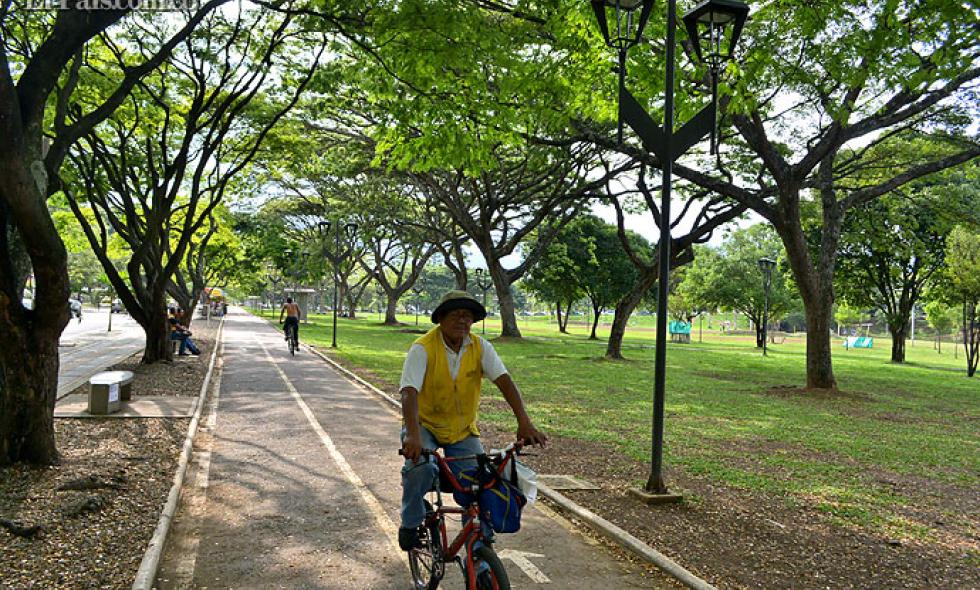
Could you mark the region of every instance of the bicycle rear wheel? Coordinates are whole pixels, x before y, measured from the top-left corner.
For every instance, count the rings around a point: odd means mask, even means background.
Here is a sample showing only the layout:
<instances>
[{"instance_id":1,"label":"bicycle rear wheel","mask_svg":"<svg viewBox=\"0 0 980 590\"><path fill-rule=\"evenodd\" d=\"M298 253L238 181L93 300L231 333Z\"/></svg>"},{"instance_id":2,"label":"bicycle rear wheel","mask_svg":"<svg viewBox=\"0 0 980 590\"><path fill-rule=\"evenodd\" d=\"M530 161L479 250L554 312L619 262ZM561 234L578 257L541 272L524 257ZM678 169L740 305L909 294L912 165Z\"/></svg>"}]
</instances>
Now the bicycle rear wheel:
<instances>
[{"instance_id":1,"label":"bicycle rear wheel","mask_svg":"<svg viewBox=\"0 0 980 590\"><path fill-rule=\"evenodd\" d=\"M501 561L493 549L487 546L482 546L474 550L474 561L478 560L482 560L489 566L488 570L480 574L477 579L477 586L478 590L509 590L511 588L507 574Z\"/></svg>"},{"instance_id":2,"label":"bicycle rear wheel","mask_svg":"<svg viewBox=\"0 0 980 590\"><path fill-rule=\"evenodd\" d=\"M420 527L420 547L407 552L415 590L436 590L445 572L445 567L440 526L441 520L437 520L428 526ZM426 499L427 513L431 513L433 509Z\"/></svg>"}]
</instances>

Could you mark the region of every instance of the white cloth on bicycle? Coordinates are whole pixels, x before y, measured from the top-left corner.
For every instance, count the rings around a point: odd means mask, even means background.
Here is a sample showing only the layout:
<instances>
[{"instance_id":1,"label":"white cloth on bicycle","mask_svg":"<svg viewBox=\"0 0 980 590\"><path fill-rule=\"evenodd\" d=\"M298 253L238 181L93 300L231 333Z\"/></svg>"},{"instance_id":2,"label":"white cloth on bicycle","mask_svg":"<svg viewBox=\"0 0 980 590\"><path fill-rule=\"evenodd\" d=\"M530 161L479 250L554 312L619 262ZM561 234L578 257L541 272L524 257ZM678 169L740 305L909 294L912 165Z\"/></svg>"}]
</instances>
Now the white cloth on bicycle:
<instances>
[{"instance_id":1,"label":"white cloth on bicycle","mask_svg":"<svg viewBox=\"0 0 980 590\"><path fill-rule=\"evenodd\" d=\"M399 388L412 387L418 391L422 390L428 360L426 350L422 345L414 343L409 350L404 363ZM481 342L481 366L484 376L493 382L502 375L508 372L502 361L490 343L478 335ZM459 371L463 354L471 343L467 337L464 341L459 353L454 352L443 340L444 346L452 379L455 380Z\"/></svg>"}]
</instances>

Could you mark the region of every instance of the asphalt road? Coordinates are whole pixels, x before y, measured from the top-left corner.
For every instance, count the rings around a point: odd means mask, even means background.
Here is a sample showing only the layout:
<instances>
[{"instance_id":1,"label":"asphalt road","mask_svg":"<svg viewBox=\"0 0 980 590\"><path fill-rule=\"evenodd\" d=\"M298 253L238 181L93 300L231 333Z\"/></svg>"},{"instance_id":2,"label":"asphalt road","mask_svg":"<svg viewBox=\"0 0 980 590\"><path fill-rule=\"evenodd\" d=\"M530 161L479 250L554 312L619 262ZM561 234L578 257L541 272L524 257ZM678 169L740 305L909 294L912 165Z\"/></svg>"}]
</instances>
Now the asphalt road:
<instances>
[{"instance_id":1,"label":"asphalt road","mask_svg":"<svg viewBox=\"0 0 980 590\"><path fill-rule=\"evenodd\" d=\"M412 584L403 553L397 549L396 535L400 497L400 457L396 455L400 419L394 410L306 350L291 358L279 333L263 321L234 310L226 320L220 377L210 398L195 445L194 459L157 580L157 588L239 588L410 589ZM574 530L564 519L543 507L527 509L520 533L500 536L496 548L503 558L514 588L621 589L658 587L641 570L615 558ZM462 576L452 567L442 588L463 588Z\"/></svg>"}]
</instances>

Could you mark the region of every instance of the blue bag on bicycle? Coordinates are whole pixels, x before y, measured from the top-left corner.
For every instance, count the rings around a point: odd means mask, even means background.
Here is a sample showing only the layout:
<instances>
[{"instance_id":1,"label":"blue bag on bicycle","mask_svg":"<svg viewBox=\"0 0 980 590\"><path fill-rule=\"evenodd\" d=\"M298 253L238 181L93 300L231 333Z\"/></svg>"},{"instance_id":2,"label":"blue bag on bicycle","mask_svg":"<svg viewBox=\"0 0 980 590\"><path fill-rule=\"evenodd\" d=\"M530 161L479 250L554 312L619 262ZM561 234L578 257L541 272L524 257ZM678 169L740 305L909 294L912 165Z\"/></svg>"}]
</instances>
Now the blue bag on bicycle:
<instances>
[{"instance_id":1,"label":"blue bag on bicycle","mask_svg":"<svg viewBox=\"0 0 980 590\"><path fill-rule=\"evenodd\" d=\"M521 522L521 511L526 502L526 498L519 488L499 477L495 485L480 492L479 499L480 510L484 520L490 524L492 529L498 533L513 533L519 530Z\"/></svg>"},{"instance_id":2,"label":"blue bag on bicycle","mask_svg":"<svg viewBox=\"0 0 980 590\"><path fill-rule=\"evenodd\" d=\"M461 485L468 489L480 485L480 492L475 496L471 493L453 492L454 499L460 506L465 506L477 501L479 505L481 519L488 523L496 533L511 533L516 532L520 529L521 512L526 502L526 498L519 488L504 479L491 470L485 472L482 487L478 475L478 468L474 467L463 470L457 474L457 478Z\"/></svg>"}]
</instances>

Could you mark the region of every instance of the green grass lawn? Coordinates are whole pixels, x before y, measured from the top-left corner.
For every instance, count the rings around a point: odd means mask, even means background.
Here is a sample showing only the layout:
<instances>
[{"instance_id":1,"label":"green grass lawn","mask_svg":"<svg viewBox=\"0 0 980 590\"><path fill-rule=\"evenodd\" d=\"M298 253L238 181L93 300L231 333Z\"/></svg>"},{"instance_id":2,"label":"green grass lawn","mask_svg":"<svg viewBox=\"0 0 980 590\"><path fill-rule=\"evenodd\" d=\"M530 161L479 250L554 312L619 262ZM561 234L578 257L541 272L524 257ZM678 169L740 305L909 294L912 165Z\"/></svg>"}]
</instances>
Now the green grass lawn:
<instances>
[{"instance_id":1,"label":"green grass lawn","mask_svg":"<svg viewBox=\"0 0 980 590\"><path fill-rule=\"evenodd\" d=\"M706 330L701 343L695 322L691 343L668 346L664 465L712 478L723 485L780 494L789 502L810 501L836 521L909 537L929 537L928 528L905 520L899 507L913 500L896 495L890 486L876 483L876 476L912 477L944 485L977 488L980 478L978 431L980 380L966 378L962 349L955 360L952 345L944 344L941 356L928 340L907 346L907 365L890 364L890 341L876 338L874 349L846 350L835 340L834 369L841 392L831 395L805 392L805 341L799 336L769 347L769 357L762 357L750 334L726 335ZM559 334L554 324L537 317L518 321L526 340L494 343L522 391L533 419L546 432L612 444L634 460L649 461L655 336L652 318L640 317L624 342L625 361L604 360L606 325L597 341L588 341L588 326L574 324L569 335ZM384 327L373 314L339 322L337 355L397 384L405 352L417 335L401 331L414 326L414 316L401 317L404 328ZM316 315L301 331L303 341L329 347L331 318ZM481 419L511 429L514 420L504 405L492 403L484 406ZM485 384L484 394L491 399L501 399L493 384ZM493 339L499 332L499 324L489 321L486 336ZM420 330L432 327L425 318L420 318Z\"/></svg>"}]
</instances>

